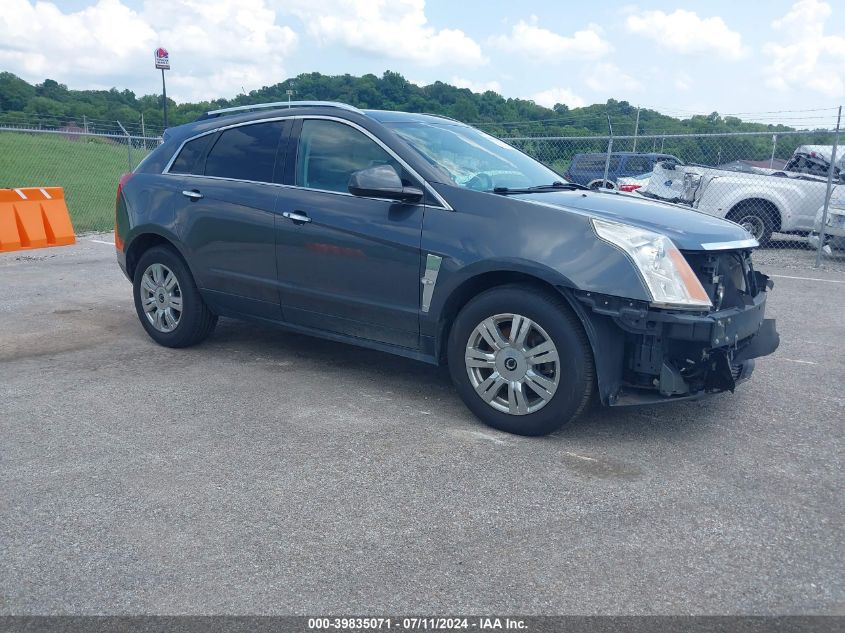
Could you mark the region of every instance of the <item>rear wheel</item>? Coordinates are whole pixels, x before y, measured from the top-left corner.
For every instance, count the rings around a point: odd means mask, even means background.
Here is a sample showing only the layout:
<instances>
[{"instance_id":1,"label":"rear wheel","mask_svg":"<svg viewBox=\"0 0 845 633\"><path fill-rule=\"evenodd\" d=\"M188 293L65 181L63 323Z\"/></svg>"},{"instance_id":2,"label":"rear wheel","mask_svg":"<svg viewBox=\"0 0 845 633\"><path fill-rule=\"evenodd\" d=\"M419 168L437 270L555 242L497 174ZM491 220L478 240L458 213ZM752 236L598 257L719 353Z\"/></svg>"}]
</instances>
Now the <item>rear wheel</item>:
<instances>
[{"instance_id":1,"label":"rear wheel","mask_svg":"<svg viewBox=\"0 0 845 633\"><path fill-rule=\"evenodd\" d=\"M550 291L514 286L503 286L482 293L465 306L454 322L447 347L450 373L460 395L470 410L485 423L500 430L523 435L546 435L577 418L589 400L593 390L594 370L592 352L582 326L562 297Z\"/></svg>"},{"instance_id":2,"label":"rear wheel","mask_svg":"<svg viewBox=\"0 0 845 633\"><path fill-rule=\"evenodd\" d=\"M750 201L742 204L732 211L728 218L744 228L758 241L761 246L767 246L771 243L771 239L774 228L774 220L773 213L777 213L772 208L764 204Z\"/></svg>"},{"instance_id":3,"label":"rear wheel","mask_svg":"<svg viewBox=\"0 0 845 633\"><path fill-rule=\"evenodd\" d=\"M136 309L140 322L151 338L161 345L174 348L191 346L207 338L216 326L217 318L206 306L186 265L179 255L170 247L157 246L143 253L136 267L133 282L133 291Z\"/></svg>"},{"instance_id":4,"label":"rear wheel","mask_svg":"<svg viewBox=\"0 0 845 633\"><path fill-rule=\"evenodd\" d=\"M617 188L615 183L609 179L607 180L599 179L593 181L589 183L588 187L593 190L602 190L600 189L614 190Z\"/></svg>"}]
</instances>

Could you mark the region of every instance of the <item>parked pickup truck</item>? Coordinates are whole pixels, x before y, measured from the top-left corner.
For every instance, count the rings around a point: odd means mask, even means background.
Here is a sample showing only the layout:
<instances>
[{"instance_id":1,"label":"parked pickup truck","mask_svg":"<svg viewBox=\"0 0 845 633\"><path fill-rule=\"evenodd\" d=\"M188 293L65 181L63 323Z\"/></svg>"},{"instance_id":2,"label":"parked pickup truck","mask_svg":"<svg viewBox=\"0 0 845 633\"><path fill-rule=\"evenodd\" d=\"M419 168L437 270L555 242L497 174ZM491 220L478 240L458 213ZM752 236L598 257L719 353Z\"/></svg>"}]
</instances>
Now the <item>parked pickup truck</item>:
<instances>
[{"instance_id":1,"label":"parked pickup truck","mask_svg":"<svg viewBox=\"0 0 845 633\"><path fill-rule=\"evenodd\" d=\"M637 190L645 196L689 205L705 213L735 221L744 227L763 245L769 243L773 232L807 233L814 230L817 211L823 204L826 191L826 178L819 175L789 171L758 169L758 173L741 173L696 165L675 165L668 163L657 163L647 186ZM799 147L789 164L803 156Z\"/></svg>"},{"instance_id":2,"label":"parked pickup truck","mask_svg":"<svg viewBox=\"0 0 845 633\"><path fill-rule=\"evenodd\" d=\"M845 250L845 186L838 186L833 188L826 218L825 219L823 206L818 209L816 216L814 230L808 237L808 241L812 248L816 249L819 245L819 238L823 221L825 225L825 253L832 254L830 249Z\"/></svg>"}]
</instances>

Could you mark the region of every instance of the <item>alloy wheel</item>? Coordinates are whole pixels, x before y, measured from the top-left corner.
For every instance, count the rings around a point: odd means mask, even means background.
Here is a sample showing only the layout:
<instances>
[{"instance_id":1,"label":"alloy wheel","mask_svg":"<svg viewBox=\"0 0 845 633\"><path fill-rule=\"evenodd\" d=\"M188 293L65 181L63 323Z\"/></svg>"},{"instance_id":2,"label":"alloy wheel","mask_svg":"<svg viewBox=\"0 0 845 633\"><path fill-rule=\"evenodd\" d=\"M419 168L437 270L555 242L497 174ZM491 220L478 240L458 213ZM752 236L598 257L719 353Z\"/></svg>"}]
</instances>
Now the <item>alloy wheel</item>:
<instances>
[{"instance_id":1,"label":"alloy wheel","mask_svg":"<svg viewBox=\"0 0 845 633\"><path fill-rule=\"evenodd\" d=\"M762 239L765 233L765 224L763 219L756 215L748 215L739 219L737 223L750 233L753 237L759 241Z\"/></svg>"},{"instance_id":2,"label":"alloy wheel","mask_svg":"<svg viewBox=\"0 0 845 633\"><path fill-rule=\"evenodd\" d=\"M492 316L479 323L469 336L465 352L465 365L471 384L480 398L496 410L513 415L526 415L539 410L551 401L560 383L560 362L556 346L544 329L531 319L519 314L505 313Z\"/></svg>"},{"instance_id":3,"label":"alloy wheel","mask_svg":"<svg viewBox=\"0 0 845 633\"><path fill-rule=\"evenodd\" d=\"M166 265L155 263L147 267L142 276L140 288L141 302L146 318L155 329L161 332L168 333L176 329L182 316L183 306L182 292L175 274Z\"/></svg>"}]
</instances>

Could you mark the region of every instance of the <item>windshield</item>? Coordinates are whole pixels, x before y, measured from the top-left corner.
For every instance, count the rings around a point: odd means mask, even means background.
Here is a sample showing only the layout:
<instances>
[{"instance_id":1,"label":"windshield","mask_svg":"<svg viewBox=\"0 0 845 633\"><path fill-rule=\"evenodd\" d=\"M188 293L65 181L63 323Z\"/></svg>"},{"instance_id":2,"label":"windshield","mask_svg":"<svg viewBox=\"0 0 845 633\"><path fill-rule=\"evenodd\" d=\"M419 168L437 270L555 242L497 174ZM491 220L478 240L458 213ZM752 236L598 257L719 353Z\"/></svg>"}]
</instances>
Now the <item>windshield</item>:
<instances>
[{"instance_id":1,"label":"windshield","mask_svg":"<svg viewBox=\"0 0 845 633\"><path fill-rule=\"evenodd\" d=\"M564 180L560 175L509 145L474 128L457 124L417 122L392 122L384 124L402 138L426 160L444 174L447 182L470 189L485 191L504 188L512 189L547 186Z\"/></svg>"}]
</instances>

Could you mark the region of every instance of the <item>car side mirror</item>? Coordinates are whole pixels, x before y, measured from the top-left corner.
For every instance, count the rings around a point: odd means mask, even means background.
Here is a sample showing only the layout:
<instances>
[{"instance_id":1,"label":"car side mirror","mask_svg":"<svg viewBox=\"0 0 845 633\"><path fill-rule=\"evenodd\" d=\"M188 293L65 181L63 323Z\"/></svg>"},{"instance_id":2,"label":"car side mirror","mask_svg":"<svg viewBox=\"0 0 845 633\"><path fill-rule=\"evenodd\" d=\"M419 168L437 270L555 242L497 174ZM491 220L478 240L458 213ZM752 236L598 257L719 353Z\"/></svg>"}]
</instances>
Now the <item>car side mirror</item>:
<instances>
[{"instance_id":1,"label":"car side mirror","mask_svg":"<svg viewBox=\"0 0 845 633\"><path fill-rule=\"evenodd\" d=\"M352 173L348 185L349 192L355 196L383 198L408 202L417 202L423 197L423 192L420 188L404 186L394 167L390 165L376 165Z\"/></svg>"}]
</instances>

